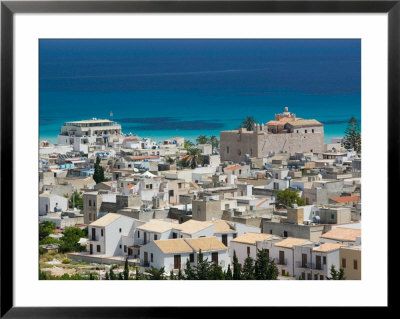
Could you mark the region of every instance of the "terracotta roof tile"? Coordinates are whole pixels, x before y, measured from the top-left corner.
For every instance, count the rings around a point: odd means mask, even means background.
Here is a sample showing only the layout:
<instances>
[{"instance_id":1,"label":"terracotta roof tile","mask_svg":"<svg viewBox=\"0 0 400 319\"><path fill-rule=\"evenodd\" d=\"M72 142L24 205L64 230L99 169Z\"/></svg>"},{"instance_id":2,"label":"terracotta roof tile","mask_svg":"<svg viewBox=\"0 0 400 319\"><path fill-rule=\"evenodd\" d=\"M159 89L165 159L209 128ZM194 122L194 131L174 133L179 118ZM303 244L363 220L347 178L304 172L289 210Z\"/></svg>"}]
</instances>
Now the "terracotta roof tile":
<instances>
[{"instance_id":1,"label":"terracotta roof tile","mask_svg":"<svg viewBox=\"0 0 400 319\"><path fill-rule=\"evenodd\" d=\"M344 196L342 197L335 197L329 198L333 201L340 203L357 202L359 201L360 197L358 196Z\"/></svg>"},{"instance_id":2,"label":"terracotta roof tile","mask_svg":"<svg viewBox=\"0 0 400 319\"><path fill-rule=\"evenodd\" d=\"M269 234L262 233L258 233L248 232L231 240L231 242L235 242L240 243L255 245L256 243L256 241L260 241L273 237L273 235Z\"/></svg>"},{"instance_id":3,"label":"terracotta roof tile","mask_svg":"<svg viewBox=\"0 0 400 319\"><path fill-rule=\"evenodd\" d=\"M226 250L227 248L223 243L214 236L210 237L192 238L188 238L184 240L196 251L196 252L200 250L204 251L221 250Z\"/></svg>"},{"instance_id":4,"label":"terracotta roof tile","mask_svg":"<svg viewBox=\"0 0 400 319\"><path fill-rule=\"evenodd\" d=\"M361 237L361 230L359 229L347 228L341 227L337 227L327 232L320 237L323 238L342 241L355 241L356 237Z\"/></svg>"}]
</instances>

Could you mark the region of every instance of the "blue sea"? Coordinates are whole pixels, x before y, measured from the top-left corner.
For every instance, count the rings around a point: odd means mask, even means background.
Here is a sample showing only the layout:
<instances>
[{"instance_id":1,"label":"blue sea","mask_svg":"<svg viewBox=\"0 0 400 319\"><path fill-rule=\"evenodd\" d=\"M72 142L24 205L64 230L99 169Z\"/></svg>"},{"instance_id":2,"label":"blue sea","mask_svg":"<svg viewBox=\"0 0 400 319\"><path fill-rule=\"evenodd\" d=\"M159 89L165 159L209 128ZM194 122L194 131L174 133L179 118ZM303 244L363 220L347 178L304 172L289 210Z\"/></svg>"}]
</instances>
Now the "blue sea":
<instances>
[{"instance_id":1,"label":"blue sea","mask_svg":"<svg viewBox=\"0 0 400 319\"><path fill-rule=\"evenodd\" d=\"M40 138L55 142L63 122L93 118L109 118L112 111L113 119L121 124L123 132L137 134L141 137L150 137L157 141L178 136L193 140L200 135L219 135L220 130L229 130L237 128L245 117L252 116L260 123L268 122L286 106L299 117L316 119L324 124L326 142L335 137L342 137L348 121L353 116L361 121L361 40L272 40L268 39L252 40L226 40L222 39L204 40L144 39L108 40L69 40L41 39L40 44L39 67L40 98L39 103Z\"/></svg>"}]
</instances>

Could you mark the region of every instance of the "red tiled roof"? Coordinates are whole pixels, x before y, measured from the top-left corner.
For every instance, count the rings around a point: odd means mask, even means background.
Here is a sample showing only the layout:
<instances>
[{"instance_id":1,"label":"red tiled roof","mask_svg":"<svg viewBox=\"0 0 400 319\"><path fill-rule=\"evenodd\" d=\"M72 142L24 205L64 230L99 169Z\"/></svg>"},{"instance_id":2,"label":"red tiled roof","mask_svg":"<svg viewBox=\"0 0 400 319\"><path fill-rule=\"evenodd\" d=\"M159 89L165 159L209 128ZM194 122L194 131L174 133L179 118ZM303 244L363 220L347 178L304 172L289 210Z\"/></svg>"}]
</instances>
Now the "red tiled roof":
<instances>
[{"instance_id":1,"label":"red tiled roof","mask_svg":"<svg viewBox=\"0 0 400 319\"><path fill-rule=\"evenodd\" d=\"M240 165L233 165L235 166L231 166L224 168L224 172L226 170L234 170L242 168L242 166Z\"/></svg>"},{"instance_id":2,"label":"red tiled roof","mask_svg":"<svg viewBox=\"0 0 400 319\"><path fill-rule=\"evenodd\" d=\"M126 189L130 189L134 187L136 185L134 184L130 184L125 187Z\"/></svg>"},{"instance_id":3,"label":"red tiled roof","mask_svg":"<svg viewBox=\"0 0 400 319\"><path fill-rule=\"evenodd\" d=\"M134 160L150 159L155 159L160 157L156 155L151 155L149 156L132 156L131 159Z\"/></svg>"},{"instance_id":4,"label":"red tiled roof","mask_svg":"<svg viewBox=\"0 0 400 319\"><path fill-rule=\"evenodd\" d=\"M272 120L265 124L268 125L282 125L286 124L286 123L291 121L295 119L294 118L284 117L282 118L278 121Z\"/></svg>"},{"instance_id":5,"label":"red tiled roof","mask_svg":"<svg viewBox=\"0 0 400 319\"><path fill-rule=\"evenodd\" d=\"M333 201L340 203L357 202L359 201L359 196L346 196L342 197L335 197L329 198Z\"/></svg>"}]
</instances>

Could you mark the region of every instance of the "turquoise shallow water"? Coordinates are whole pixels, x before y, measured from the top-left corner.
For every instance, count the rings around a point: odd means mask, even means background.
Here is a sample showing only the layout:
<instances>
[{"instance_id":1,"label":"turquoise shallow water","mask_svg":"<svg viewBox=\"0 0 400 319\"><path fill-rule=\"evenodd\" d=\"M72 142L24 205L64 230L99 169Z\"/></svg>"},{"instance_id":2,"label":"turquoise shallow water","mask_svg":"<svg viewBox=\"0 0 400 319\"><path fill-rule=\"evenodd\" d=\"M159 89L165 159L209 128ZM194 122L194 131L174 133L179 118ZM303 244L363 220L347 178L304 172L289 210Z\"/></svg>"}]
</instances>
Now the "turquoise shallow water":
<instances>
[{"instance_id":1,"label":"turquoise shallow water","mask_svg":"<svg viewBox=\"0 0 400 319\"><path fill-rule=\"evenodd\" d=\"M63 122L93 118L108 118L112 110L114 119L121 124L124 133L135 133L142 137L150 137L156 140L178 136L193 140L199 135L219 135L220 130L236 129L246 116L252 116L260 123L269 121L286 106L299 117L316 119L324 123L326 143L333 137L341 137L351 116L361 119L361 40L272 40L268 39L250 40L154 40L39 40L39 70L40 96L39 106L40 138L55 142Z\"/></svg>"},{"instance_id":2,"label":"turquoise shallow water","mask_svg":"<svg viewBox=\"0 0 400 319\"><path fill-rule=\"evenodd\" d=\"M235 129L247 115L253 116L258 122L266 122L274 118L274 114L283 111L284 106L288 106L290 111L303 118L314 118L324 123L325 139L326 143L333 137L341 137L347 125L348 119L353 115L360 120L360 95L313 95L282 93L278 94L258 93L207 92L195 91L141 91L137 92L81 92L73 94L64 92L45 92L40 95L40 138L55 142L61 127L65 121L80 120L91 118L109 118L112 110L114 120L121 124L124 133L135 133L142 137L150 137L156 140L178 136L193 140L199 135L218 135L221 130Z\"/></svg>"}]
</instances>

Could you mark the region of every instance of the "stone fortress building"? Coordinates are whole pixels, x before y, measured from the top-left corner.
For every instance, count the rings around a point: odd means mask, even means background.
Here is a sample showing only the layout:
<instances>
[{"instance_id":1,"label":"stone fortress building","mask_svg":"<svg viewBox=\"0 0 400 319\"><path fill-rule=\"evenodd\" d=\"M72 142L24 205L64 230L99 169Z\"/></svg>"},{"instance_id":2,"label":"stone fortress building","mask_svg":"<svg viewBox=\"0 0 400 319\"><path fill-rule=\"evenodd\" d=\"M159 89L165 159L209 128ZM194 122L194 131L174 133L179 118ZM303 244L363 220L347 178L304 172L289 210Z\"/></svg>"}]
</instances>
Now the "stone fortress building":
<instances>
[{"instance_id":1,"label":"stone fortress building","mask_svg":"<svg viewBox=\"0 0 400 319\"><path fill-rule=\"evenodd\" d=\"M299 152L312 152L316 153L323 152L324 144L324 132L323 125L315 119L307 119L297 118L295 114L288 111L288 107L285 107L284 112L280 114L275 114L275 119L265 124L254 124L254 131L249 131L245 128L239 128L238 130L224 131L220 131L220 154L222 162L228 160L236 162L244 161L248 157L262 158L272 153L288 153L293 154Z\"/></svg>"}]
</instances>

